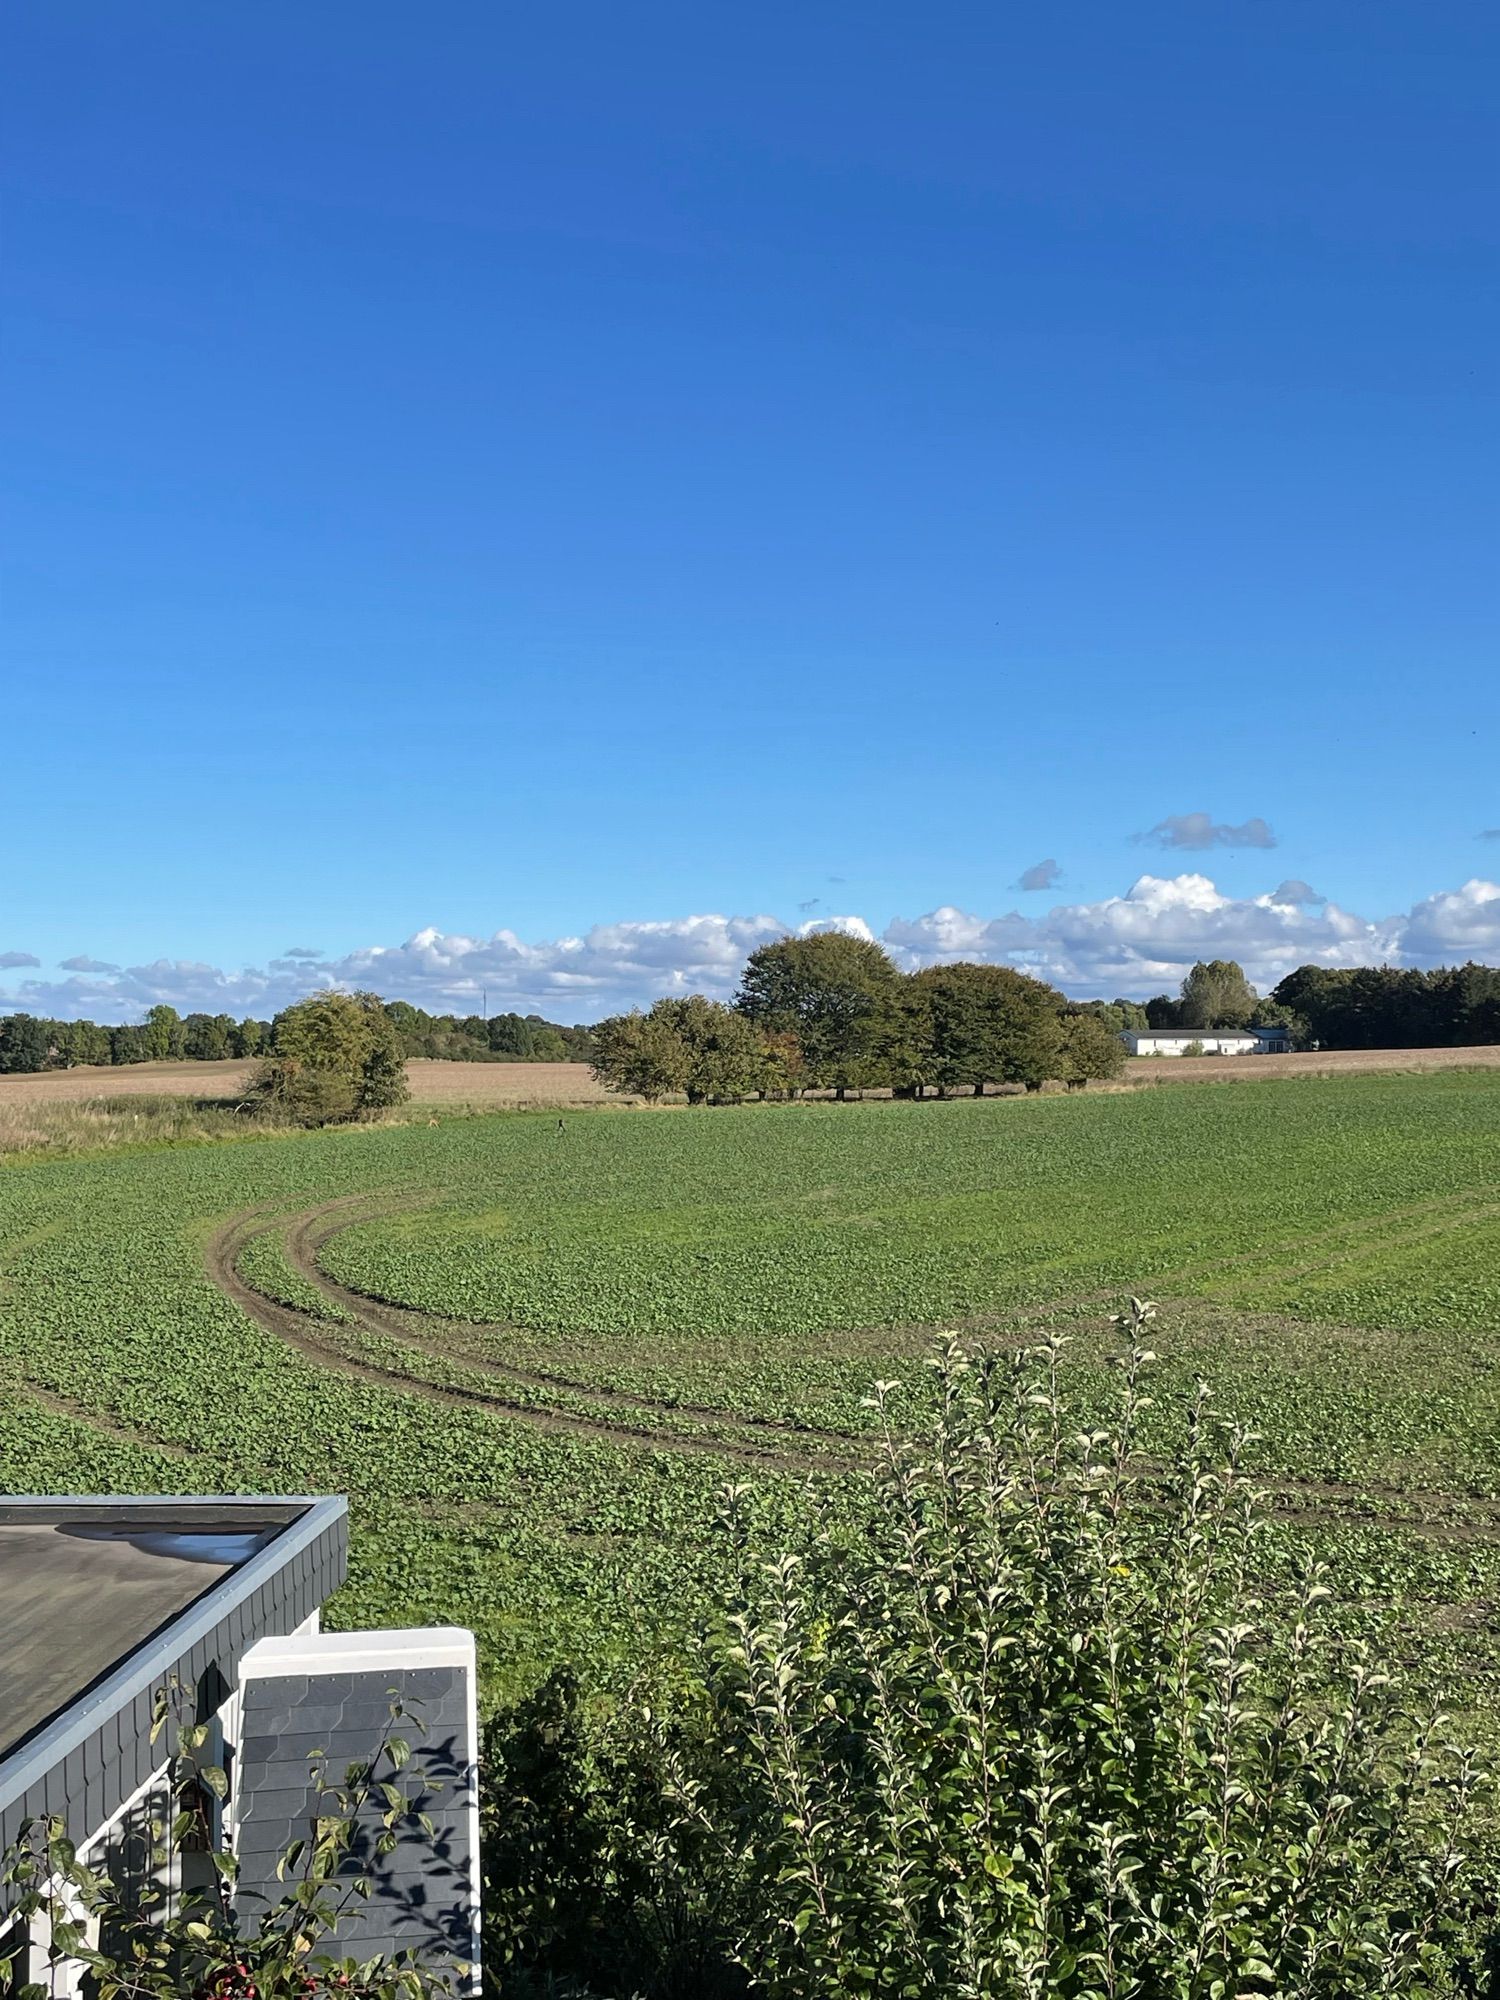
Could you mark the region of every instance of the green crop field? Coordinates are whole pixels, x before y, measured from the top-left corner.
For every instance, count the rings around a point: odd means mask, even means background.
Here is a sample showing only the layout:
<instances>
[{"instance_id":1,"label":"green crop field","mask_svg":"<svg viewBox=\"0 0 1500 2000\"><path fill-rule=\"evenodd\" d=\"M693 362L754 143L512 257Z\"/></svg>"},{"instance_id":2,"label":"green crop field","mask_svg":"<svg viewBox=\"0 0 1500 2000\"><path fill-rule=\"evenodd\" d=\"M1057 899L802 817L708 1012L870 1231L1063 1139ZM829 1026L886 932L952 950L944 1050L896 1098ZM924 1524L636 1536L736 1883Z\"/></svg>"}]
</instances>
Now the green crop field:
<instances>
[{"instance_id":1,"label":"green crop field","mask_svg":"<svg viewBox=\"0 0 1500 2000\"><path fill-rule=\"evenodd\" d=\"M789 1533L808 1507L835 1508L869 1452L868 1385L897 1378L918 1421L934 1328L1015 1344L1058 1322L1076 1334L1069 1367L1083 1407L1105 1393L1109 1313L1129 1289L1161 1300L1157 1421L1164 1450L1195 1374L1213 1381L1220 1410L1263 1434L1255 1449L1287 1542L1313 1541L1373 1607L1409 1597L1411 1645L1466 1676L1475 1701L1488 1706L1500 1584L1500 1074L1452 1072L1112 1095L936 1104L806 1105L705 1112L518 1114L21 1159L0 1165L0 1485L11 1490L347 1490L355 1507L354 1576L335 1613L352 1622L456 1621L478 1630L491 1694L505 1696L560 1659L622 1672L712 1606L717 1590L716 1495L730 1479L752 1487L769 1537Z\"/></svg>"}]
</instances>

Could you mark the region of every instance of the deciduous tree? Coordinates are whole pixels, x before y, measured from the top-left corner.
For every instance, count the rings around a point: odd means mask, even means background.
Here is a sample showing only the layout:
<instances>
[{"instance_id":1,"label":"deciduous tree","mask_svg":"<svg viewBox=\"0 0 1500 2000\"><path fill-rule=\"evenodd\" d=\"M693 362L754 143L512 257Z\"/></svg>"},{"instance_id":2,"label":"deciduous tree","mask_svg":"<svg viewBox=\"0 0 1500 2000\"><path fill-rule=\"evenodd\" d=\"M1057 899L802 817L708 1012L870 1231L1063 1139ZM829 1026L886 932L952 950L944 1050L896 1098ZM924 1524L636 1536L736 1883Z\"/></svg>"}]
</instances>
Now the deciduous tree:
<instances>
[{"instance_id":1,"label":"deciduous tree","mask_svg":"<svg viewBox=\"0 0 1500 2000\"><path fill-rule=\"evenodd\" d=\"M230 1052L230 1037L235 1025L231 1017L225 1014L211 1016L201 1011L186 1016L182 1024L181 1041L182 1053L187 1059L211 1061L224 1059Z\"/></svg>"},{"instance_id":2,"label":"deciduous tree","mask_svg":"<svg viewBox=\"0 0 1500 2000\"><path fill-rule=\"evenodd\" d=\"M23 1013L0 1017L0 1073L26 1073L40 1071L47 1067L50 1055L51 1041L47 1022Z\"/></svg>"},{"instance_id":3,"label":"deciduous tree","mask_svg":"<svg viewBox=\"0 0 1500 2000\"><path fill-rule=\"evenodd\" d=\"M1060 1074L1061 1036L1056 1022L1064 999L1055 989L1008 966L962 962L928 968L914 975L911 983L926 1005L931 1078L943 1090L970 1088L979 1095L986 1084L1018 1081L1030 1085Z\"/></svg>"},{"instance_id":4,"label":"deciduous tree","mask_svg":"<svg viewBox=\"0 0 1500 2000\"><path fill-rule=\"evenodd\" d=\"M182 1053L182 1022L175 1007L162 1003L149 1008L145 1023L145 1042L148 1060L166 1060L180 1057Z\"/></svg>"},{"instance_id":5,"label":"deciduous tree","mask_svg":"<svg viewBox=\"0 0 1500 2000\"><path fill-rule=\"evenodd\" d=\"M248 1090L251 1097L296 1122L323 1125L401 1103L408 1095L402 1051L394 1029L378 996L368 993L321 992L283 1011L273 1023L273 1055L261 1065Z\"/></svg>"},{"instance_id":6,"label":"deciduous tree","mask_svg":"<svg viewBox=\"0 0 1500 2000\"><path fill-rule=\"evenodd\" d=\"M839 932L824 932L801 938L785 938L758 948L748 959L734 1006L747 1018L771 1033L795 1033L812 1086L836 1089L841 1096L850 1088L865 1088L885 1081L882 1060L893 1027L902 976L891 957L875 942Z\"/></svg>"},{"instance_id":7,"label":"deciduous tree","mask_svg":"<svg viewBox=\"0 0 1500 2000\"><path fill-rule=\"evenodd\" d=\"M617 1091L639 1095L650 1103L685 1087L692 1059L677 1025L653 1009L649 1015L638 1010L605 1019L595 1026L592 1071L597 1081Z\"/></svg>"},{"instance_id":8,"label":"deciduous tree","mask_svg":"<svg viewBox=\"0 0 1500 2000\"><path fill-rule=\"evenodd\" d=\"M1245 1027L1249 1022L1257 1001L1257 993L1236 961L1215 960L1195 963L1182 982L1179 1022L1185 1028L1224 1028Z\"/></svg>"},{"instance_id":9,"label":"deciduous tree","mask_svg":"<svg viewBox=\"0 0 1500 2000\"><path fill-rule=\"evenodd\" d=\"M54 1039L60 1057L68 1066L79 1065L102 1066L110 1064L112 1057L110 1031L91 1021L82 1020L57 1024Z\"/></svg>"},{"instance_id":10,"label":"deciduous tree","mask_svg":"<svg viewBox=\"0 0 1500 2000\"><path fill-rule=\"evenodd\" d=\"M236 1058L243 1059L258 1056L269 1042L269 1024L247 1016L231 1030L229 1041L229 1053Z\"/></svg>"},{"instance_id":11,"label":"deciduous tree","mask_svg":"<svg viewBox=\"0 0 1500 2000\"><path fill-rule=\"evenodd\" d=\"M1061 1078L1072 1085L1118 1077L1125 1065L1126 1049L1118 1031L1112 1030L1100 1015L1085 1009L1068 1009L1061 1016Z\"/></svg>"}]
</instances>

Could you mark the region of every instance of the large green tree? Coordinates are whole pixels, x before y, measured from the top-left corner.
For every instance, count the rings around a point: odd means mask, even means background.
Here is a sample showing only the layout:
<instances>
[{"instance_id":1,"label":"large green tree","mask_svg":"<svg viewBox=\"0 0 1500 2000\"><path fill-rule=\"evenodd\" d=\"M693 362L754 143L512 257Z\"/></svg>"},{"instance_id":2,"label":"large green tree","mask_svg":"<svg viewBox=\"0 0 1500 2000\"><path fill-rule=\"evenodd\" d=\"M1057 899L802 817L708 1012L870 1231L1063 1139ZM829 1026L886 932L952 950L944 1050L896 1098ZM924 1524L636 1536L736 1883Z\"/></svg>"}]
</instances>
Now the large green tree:
<instances>
[{"instance_id":1,"label":"large green tree","mask_svg":"<svg viewBox=\"0 0 1500 2000\"><path fill-rule=\"evenodd\" d=\"M1183 980L1181 989L1180 1024L1189 1029L1243 1028L1249 1023L1257 1002L1257 994L1237 962L1224 960L1195 963Z\"/></svg>"},{"instance_id":2,"label":"large green tree","mask_svg":"<svg viewBox=\"0 0 1500 2000\"><path fill-rule=\"evenodd\" d=\"M595 1029L594 1075L609 1087L655 1099L672 1091L684 1091L690 1104L738 1102L747 1096L786 1087L793 1052L765 1035L743 1015L720 1003L698 995L662 998L647 1012L611 1017Z\"/></svg>"},{"instance_id":3,"label":"large green tree","mask_svg":"<svg viewBox=\"0 0 1500 2000\"><path fill-rule=\"evenodd\" d=\"M887 1081L889 1043L897 1027L902 975L891 957L875 942L839 932L823 932L800 938L786 938L761 946L748 959L734 1006L768 1034L795 1034L810 1085L839 1091L876 1086Z\"/></svg>"},{"instance_id":4,"label":"large green tree","mask_svg":"<svg viewBox=\"0 0 1500 2000\"><path fill-rule=\"evenodd\" d=\"M1110 1001L1096 999L1079 1003L1079 1010L1094 1015L1115 1033L1133 1030L1144 1030L1150 1025L1147 1009L1144 1003L1118 997Z\"/></svg>"},{"instance_id":5,"label":"large green tree","mask_svg":"<svg viewBox=\"0 0 1500 2000\"><path fill-rule=\"evenodd\" d=\"M1127 1052L1119 1034L1101 1014L1085 1008L1065 1010L1060 1020L1062 1060L1059 1075L1071 1085L1115 1078L1123 1071Z\"/></svg>"},{"instance_id":6,"label":"large green tree","mask_svg":"<svg viewBox=\"0 0 1500 2000\"><path fill-rule=\"evenodd\" d=\"M730 1007L697 995L657 1003L674 1023L687 1048L690 1060L684 1087L690 1103L738 1101L763 1089L767 1083L768 1057L763 1038L753 1023Z\"/></svg>"},{"instance_id":7,"label":"large green tree","mask_svg":"<svg viewBox=\"0 0 1500 2000\"><path fill-rule=\"evenodd\" d=\"M569 1052L562 1034L557 1027L536 1016L510 1012L491 1017L484 1026L486 1043L493 1052L520 1060L550 1062L567 1060Z\"/></svg>"},{"instance_id":8,"label":"large green tree","mask_svg":"<svg viewBox=\"0 0 1500 2000\"><path fill-rule=\"evenodd\" d=\"M79 1065L108 1066L112 1060L110 1030L87 1020L56 1024L55 1043L59 1056L68 1066Z\"/></svg>"},{"instance_id":9,"label":"large green tree","mask_svg":"<svg viewBox=\"0 0 1500 2000\"><path fill-rule=\"evenodd\" d=\"M224 1059L230 1052L230 1039L235 1027L232 1017L226 1014L210 1015L202 1011L187 1014L182 1024L182 1054L189 1059L211 1061Z\"/></svg>"},{"instance_id":10,"label":"large green tree","mask_svg":"<svg viewBox=\"0 0 1500 2000\"><path fill-rule=\"evenodd\" d=\"M0 1073L23 1073L40 1071L46 1067L50 1058L51 1040L48 1024L40 1019L23 1013L0 1017Z\"/></svg>"},{"instance_id":11,"label":"large green tree","mask_svg":"<svg viewBox=\"0 0 1500 2000\"><path fill-rule=\"evenodd\" d=\"M229 1039L229 1054L241 1059L260 1055L268 1044L270 1037L270 1028L268 1023L247 1016L232 1028Z\"/></svg>"},{"instance_id":12,"label":"large green tree","mask_svg":"<svg viewBox=\"0 0 1500 2000\"><path fill-rule=\"evenodd\" d=\"M147 1027L139 1024L122 1024L109 1029L112 1065L128 1066L147 1061L150 1055Z\"/></svg>"},{"instance_id":13,"label":"large green tree","mask_svg":"<svg viewBox=\"0 0 1500 2000\"><path fill-rule=\"evenodd\" d=\"M162 1003L149 1008L145 1024L145 1043L149 1060L166 1060L180 1057L183 1051L181 1019L175 1007Z\"/></svg>"},{"instance_id":14,"label":"large green tree","mask_svg":"<svg viewBox=\"0 0 1500 2000\"><path fill-rule=\"evenodd\" d=\"M661 1015L659 1002L648 1015L638 1010L607 1018L595 1026L592 1068L595 1078L611 1090L642 1096L650 1103L685 1087L691 1063L690 1053L675 1022Z\"/></svg>"},{"instance_id":15,"label":"large green tree","mask_svg":"<svg viewBox=\"0 0 1500 2000\"><path fill-rule=\"evenodd\" d=\"M1059 1016L1064 999L1054 988L1010 967L970 962L929 967L913 976L911 985L925 1002L930 1053L929 1079L945 1091L968 1088L980 1095L986 1083L1019 1082L1032 1086L1062 1073Z\"/></svg>"}]
</instances>

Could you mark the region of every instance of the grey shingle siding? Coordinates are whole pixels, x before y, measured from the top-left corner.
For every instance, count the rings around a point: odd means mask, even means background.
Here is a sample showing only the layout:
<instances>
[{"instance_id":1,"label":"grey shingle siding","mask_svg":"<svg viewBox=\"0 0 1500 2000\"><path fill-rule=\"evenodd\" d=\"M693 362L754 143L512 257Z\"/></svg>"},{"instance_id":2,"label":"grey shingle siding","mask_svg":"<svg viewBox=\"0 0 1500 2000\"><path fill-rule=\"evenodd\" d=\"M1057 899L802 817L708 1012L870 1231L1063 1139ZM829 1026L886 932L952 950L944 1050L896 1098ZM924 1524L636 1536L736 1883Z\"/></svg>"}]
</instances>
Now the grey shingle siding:
<instances>
[{"instance_id":1,"label":"grey shingle siding","mask_svg":"<svg viewBox=\"0 0 1500 2000\"><path fill-rule=\"evenodd\" d=\"M306 1837L318 1806L308 1752L325 1750L327 1777L341 1783L347 1765L368 1761L388 1726L411 1745L411 1760L398 1779L404 1794L417 1800L434 1822L435 1838L406 1829L394 1854L377 1859L369 1850L383 1807L368 1807L369 1831L348 1872L367 1874L376 1890L368 1902L357 1902L338 1929L338 1948L361 1958L404 1950L465 1962L470 1958L473 1925L471 1819L474 1775L467 1676L460 1668L376 1668L316 1675L251 1677L242 1691L242 1740L237 1782L238 1906L251 1923L282 1899L287 1887L276 1880L276 1862L294 1840ZM393 1693L412 1705L408 1716L389 1726L389 1709Z\"/></svg>"}]
</instances>

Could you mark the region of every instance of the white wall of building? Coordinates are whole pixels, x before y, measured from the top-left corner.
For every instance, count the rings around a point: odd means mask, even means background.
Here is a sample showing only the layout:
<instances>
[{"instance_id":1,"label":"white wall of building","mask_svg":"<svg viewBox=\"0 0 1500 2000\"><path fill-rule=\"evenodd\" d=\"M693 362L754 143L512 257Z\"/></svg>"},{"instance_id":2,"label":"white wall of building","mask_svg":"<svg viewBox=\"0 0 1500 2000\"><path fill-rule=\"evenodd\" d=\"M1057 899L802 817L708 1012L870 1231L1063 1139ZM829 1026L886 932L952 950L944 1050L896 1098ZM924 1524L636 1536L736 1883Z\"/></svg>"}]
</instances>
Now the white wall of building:
<instances>
[{"instance_id":1,"label":"white wall of building","mask_svg":"<svg viewBox=\"0 0 1500 2000\"><path fill-rule=\"evenodd\" d=\"M1143 1056L1181 1057L1190 1046L1196 1044L1204 1054L1236 1056L1258 1053L1263 1045L1255 1034L1216 1034L1211 1031L1127 1031L1124 1038L1132 1053Z\"/></svg>"}]
</instances>

